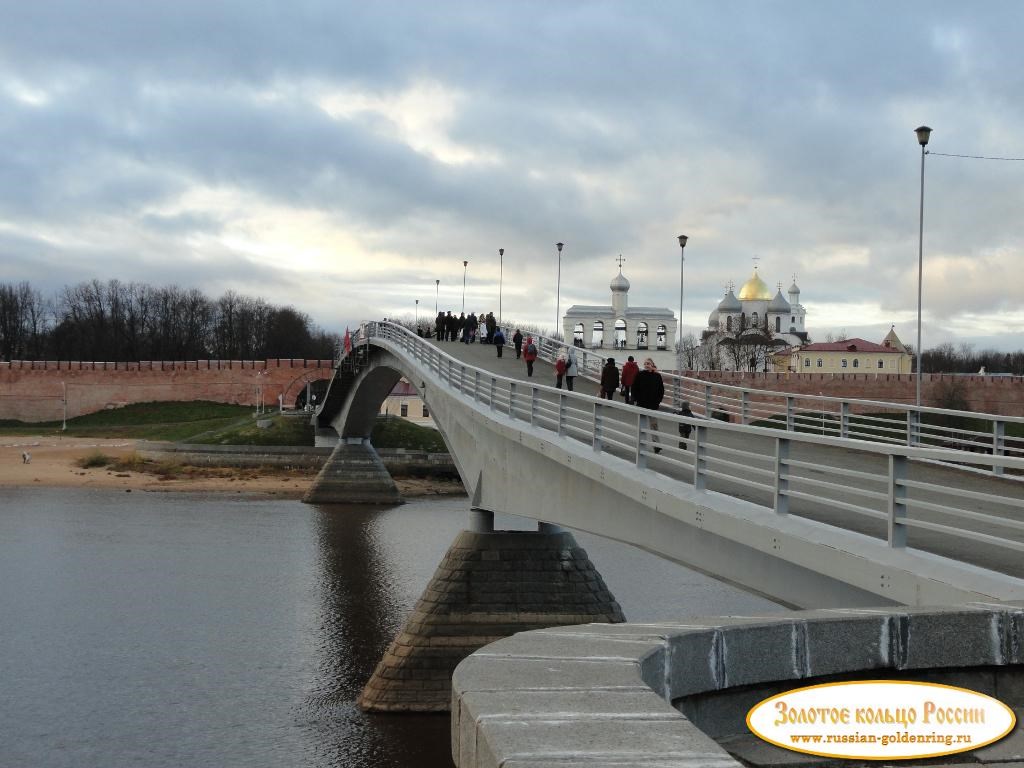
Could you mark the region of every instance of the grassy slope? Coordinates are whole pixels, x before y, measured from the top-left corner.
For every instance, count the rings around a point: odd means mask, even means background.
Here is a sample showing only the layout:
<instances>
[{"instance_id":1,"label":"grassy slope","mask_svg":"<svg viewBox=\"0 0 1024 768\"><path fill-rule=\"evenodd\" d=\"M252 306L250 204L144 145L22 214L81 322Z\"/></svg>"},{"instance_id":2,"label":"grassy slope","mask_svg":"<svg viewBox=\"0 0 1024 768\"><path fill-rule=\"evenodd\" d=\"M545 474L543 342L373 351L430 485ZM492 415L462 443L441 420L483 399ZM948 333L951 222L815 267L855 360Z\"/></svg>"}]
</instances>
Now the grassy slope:
<instances>
[{"instance_id":1,"label":"grassy slope","mask_svg":"<svg viewBox=\"0 0 1024 768\"><path fill-rule=\"evenodd\" d=\"M282 415L270 412L260 418L272 421L270 428L258 428L251 407L197 401L184 402L141 403L95 413L68 420L65 434L74 437L95 437L141 439L228 445L269 445L312 446L313 430L307 415ZM373 444L379 448L402 448L435 452L448 452L437 430L419 426L395 417L378 419L372 437ZM0 421L0 435L34 435L60 432L61 422L29 423L13 421Z\"/></svg>"}]
</instances>

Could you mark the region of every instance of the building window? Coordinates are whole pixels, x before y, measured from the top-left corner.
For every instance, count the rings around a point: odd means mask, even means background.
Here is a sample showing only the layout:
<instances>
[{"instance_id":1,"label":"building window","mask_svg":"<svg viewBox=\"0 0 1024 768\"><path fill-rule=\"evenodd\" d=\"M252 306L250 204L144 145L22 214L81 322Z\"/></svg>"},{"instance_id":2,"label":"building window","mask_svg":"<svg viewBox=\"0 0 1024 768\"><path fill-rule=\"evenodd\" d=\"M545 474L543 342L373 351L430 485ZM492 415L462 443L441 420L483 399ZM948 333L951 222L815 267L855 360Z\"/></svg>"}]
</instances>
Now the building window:
<instances>
[{"instance_id":1,"label":"building window","mask_svg":"<svg viewBox=\"0 0 1024 768\"><path fill-rule=\"evenodd\" d=\"M817 361L817 367L819 368L823 367L823 360L820 358L818 358Z\"/></svg>"},{"instance_id":2,"label":"building window","mask_svg":"<svg viewBox=\"0 0 1024 768\"><path fill-rule=\"evenodd\" d=\"M425 403L422 408L422 416L425 418L429 417L429 412L428 407Z\"/></svg>"},{"instance_id":3,"label":"building window","mask_svg":"<svg viewBox=\"0 0 1024 768\"><path fill-rule=\"evenodd\" d=\"M663 350L667 348L667 327L663 324L659 324L657 327L657 349Z\"/></svg>"},{"instance_id":4,"label":"building window","mask_svg":"<svg viewBox=\"0 0 1024 768\"><path fill-rule=\"evenodd\" d=\"M841 366L842 368L846 368L848 367L848 363L847 359L842 359L841 362Z\"/></svg>"},{"instance_id":5,"label":"building window","mask_svg":"<svg viewBox=\"0 0 1024 768\"><path fill-rule=\"evenodd\" d=\"M732 316L727 316L726 328L727 332L731 332L733 329Z\"/></svg>"},{"instance_id":6,"label":"building window","mask_svg":"<svg viewBox=\"0 0 1024 768\"><path fill-rule=\"evenodd\" d=\"M757 328L759 323L759 316L757 312L753 312L751 318L751 325L753 328Z\"/></svg>"},{"instance_id":7,"label":"building window","mask_svg":"<svg viewBox=\"0 0 1024 768\"><path fill-rule=\"evenodd\" d=\"M775 319L775 331L780 333L781 329L781 316L777 316Z\"/></svg>"},{"instance_id":8,"label":"building window","mask_svg":"<svg viewBox=\"0 0 1024 768\"><path fill-rule=\"evenodd\" d=\"M853 366L854 368L858 368L859 366L859 359L854 359L853 362Z\"/></svg>"},{"instance_id":9,"label":"building window","mask_svg":"<svg viewBox=\"0 0 1024 768\"><path fill-rule=\"evenodd\" d=\"M877 366L878 370L883 368L884 361L880 358L877 362Z\"/></svg>"},{"instance_id":10,"label":"building window","mask_svg":"<svg viewBox=\"0 0 1024 768\"><path fill-rule=\"evenodd\" d=\"M810 367L811 362L810 358L805 358L804 361L804 367Z\"/></svg>"},{"instance_id":11,"label":"building window","mask_svg":"<svg viewBox=\"0 0 1024 768\"><path fill-rule=\"evenodd\" d=\"M401 417L408 417L408 404L403 402L400 406L400 413Z\"/></svg>"},{"instance_id":12,"label":"building window","mask_svg":"<svg viewBox=\"0 0 1024 768\"><path fill-rule=\"evenodd\" d=\"M795 316L792 316L791 319L791 323L795 323Z\"/></svg>"},{"instance_id":13,"label":"building window","mask_svg":"<svg viewBox=\"0 0 1024 768\"><path fill-rule=\"evenodd\" d=\"M584 327L583 323L575 323L573 334L574 346L579 347L583 347L584 343Z\"/></svg>"}]
</instances>

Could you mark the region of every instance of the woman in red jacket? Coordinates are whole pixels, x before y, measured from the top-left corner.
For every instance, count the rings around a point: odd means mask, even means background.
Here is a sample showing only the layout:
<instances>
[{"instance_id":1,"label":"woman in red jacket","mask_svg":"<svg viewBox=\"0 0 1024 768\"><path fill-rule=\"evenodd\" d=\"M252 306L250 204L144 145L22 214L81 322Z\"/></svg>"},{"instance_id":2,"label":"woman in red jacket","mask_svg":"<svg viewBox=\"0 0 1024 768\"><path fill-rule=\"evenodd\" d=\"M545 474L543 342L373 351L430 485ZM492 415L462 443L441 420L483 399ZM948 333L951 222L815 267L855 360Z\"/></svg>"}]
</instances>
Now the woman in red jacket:
<instances>
[{"instance_id":1,"label":"woman in red jacket","mask_svg":"<svg viewBox=\"0 0 1024 768\"><path fill-rule=\"evenodd\" d=\"M627 362L623 365L621 373L621 381L625 402L629 404L633 403L632 386L639 371L639 367L632 356L629 356Z\"/></svg>"}]
</instances>

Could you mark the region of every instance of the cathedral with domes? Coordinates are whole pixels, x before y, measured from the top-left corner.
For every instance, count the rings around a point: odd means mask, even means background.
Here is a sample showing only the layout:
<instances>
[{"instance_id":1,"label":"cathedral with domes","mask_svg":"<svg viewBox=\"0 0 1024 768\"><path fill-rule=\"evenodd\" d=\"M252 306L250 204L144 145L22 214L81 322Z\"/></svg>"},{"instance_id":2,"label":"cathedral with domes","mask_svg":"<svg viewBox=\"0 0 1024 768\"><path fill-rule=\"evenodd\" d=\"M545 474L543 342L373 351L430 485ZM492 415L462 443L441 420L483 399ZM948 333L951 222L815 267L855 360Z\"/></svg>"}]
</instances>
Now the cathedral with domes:
<instances>
[{"instance_id":1,"label":"cathedral with domes","mask_svg":"<svg viewBox=\"0 0 1024 768\"><path fill-rule=\"evenodd\" d=\"M809 342L806 327L806 310L800 302L800 290L794 279L788 291L788 298L783 296L780 283L774 296L759 274L755 265L753 274L743 285L737 294L730 288L709 317L707 329L702 332L702 343L720 343L728 338L736 340L748 335L765 337L776 341L778 346L800 346Z\"/></svg>"},{"instance_id":2,"label":"cathedral with domes","mask_svg":"<svg viewBox=\"0 0 1024 768\"><path fill-rule=\"evenodd\" d=\"M702 332L697 364L710 369L729 370L767 371L776 369L782 361L788 361L792 350L806 345L809 341L806 325L806 310L800 302L800 290L794 277L787 296L783 295L781 282L774 294L761 278L755 265L753 273L736 294L730 286L723 298L709 316L707 328Z\"/></svg>"}]
</instances>

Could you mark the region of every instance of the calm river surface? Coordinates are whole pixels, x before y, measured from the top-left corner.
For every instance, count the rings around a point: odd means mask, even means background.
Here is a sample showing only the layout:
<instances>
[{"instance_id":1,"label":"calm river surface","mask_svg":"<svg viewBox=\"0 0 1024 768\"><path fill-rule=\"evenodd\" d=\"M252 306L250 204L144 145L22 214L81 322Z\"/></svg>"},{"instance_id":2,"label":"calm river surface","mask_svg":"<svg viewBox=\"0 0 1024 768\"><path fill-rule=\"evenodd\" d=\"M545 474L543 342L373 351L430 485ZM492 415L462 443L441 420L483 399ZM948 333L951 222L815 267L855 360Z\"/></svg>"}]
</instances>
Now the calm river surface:
<instances>
[{"instance_id":1,"label":"calm river surface","mask_svg":"<svg viewBox=\"0 0 1024 768\"><path fill-rule=\"evenodd\" d=\"M212 495L46 489L7 489L0 503L0 767L119 768L123 766L308 766L340 768L450 767L448 716L384 716L363 714L353 702L468 514L465 498L417 501L395 508L313 507L294 501ZM772 610L774 605L624 545L577 534L631 621L671 619L686 615ZM509 519L497 521L503 527L524 527Z\"/></svg>"}]
</instances>

